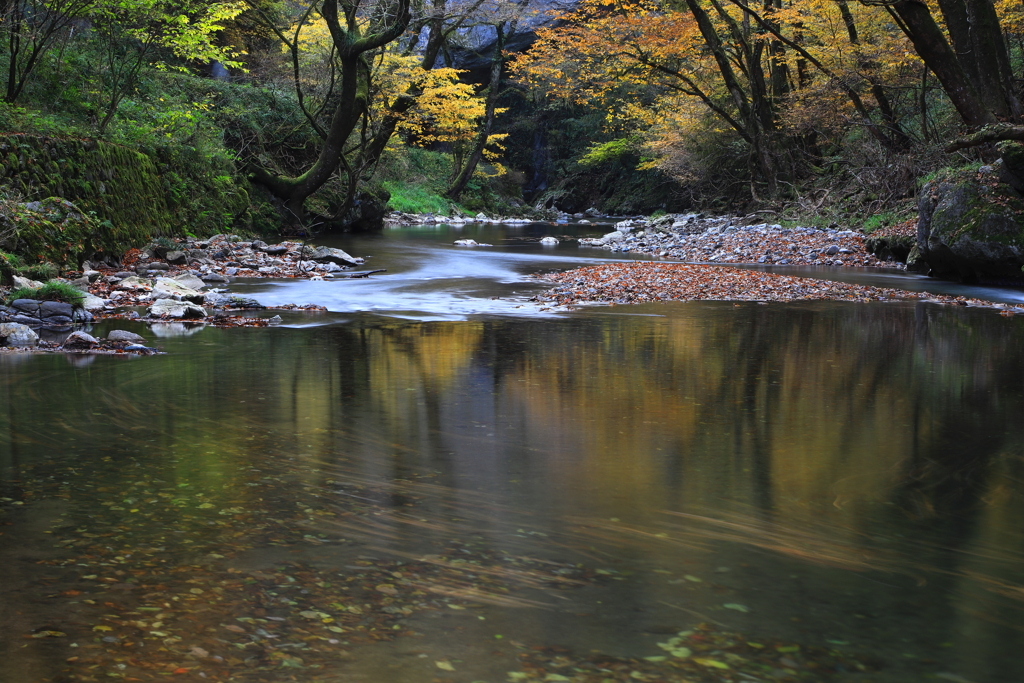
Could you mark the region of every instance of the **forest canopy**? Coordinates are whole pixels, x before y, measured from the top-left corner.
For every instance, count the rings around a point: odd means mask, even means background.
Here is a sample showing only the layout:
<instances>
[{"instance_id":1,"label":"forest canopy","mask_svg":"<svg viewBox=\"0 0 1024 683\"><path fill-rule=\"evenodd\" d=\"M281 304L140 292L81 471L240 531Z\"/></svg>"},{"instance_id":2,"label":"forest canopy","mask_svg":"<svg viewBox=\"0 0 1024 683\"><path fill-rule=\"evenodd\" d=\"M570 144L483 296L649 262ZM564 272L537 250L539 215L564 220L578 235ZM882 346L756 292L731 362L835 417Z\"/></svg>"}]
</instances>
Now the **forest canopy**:
<instances>
[{"instance_id":1,"label":"forest canopy","mask_svg":"<svg viewBox=\"0 0 1024 683\"><path fill-rule=\"evenodd\" d=\"M992 143L1023 139L1024 6L1010 0L761 0L580 0L563 4L526 0L252 0L196 4L190 0L9 0L0 4L0 65L4 73L2 121L7 129L103 138L147 149L176 169L189 156L191 173L258 188L287 224L340 220L413 167L431 170L431 191L442 205L490 201L496 191L508 201L558 207L607 199L612 191L644 191L631 182L669 187L675 202L817 208L840 197L861 209L912 198L918 178L941 166L992 156ZM203 158L219 170L200 173Z\"/></svg>"}]
</instances>

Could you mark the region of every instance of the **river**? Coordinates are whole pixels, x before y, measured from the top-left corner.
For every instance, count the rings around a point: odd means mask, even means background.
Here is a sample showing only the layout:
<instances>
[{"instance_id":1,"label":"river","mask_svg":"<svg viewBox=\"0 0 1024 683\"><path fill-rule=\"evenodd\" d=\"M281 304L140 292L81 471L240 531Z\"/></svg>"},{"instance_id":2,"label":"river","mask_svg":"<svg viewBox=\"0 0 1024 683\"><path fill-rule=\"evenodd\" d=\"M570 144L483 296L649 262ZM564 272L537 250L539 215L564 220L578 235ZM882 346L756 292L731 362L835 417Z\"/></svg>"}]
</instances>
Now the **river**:
<instances>
[{"instance_id":1,"label":"river","mask_svg":"<svg viewBox=\"0 0 1024 683\"><path fill-rule=\"evenodd\" d=\"M3 683L110 680L422 681L783 680L1004 682L1024 679L1024 387L1023 321L987 310L915 302L673 303L544 311L528 300L544 287L529 275L609 259L608 252L521 240L593 227L411 226L329 241L387 271L364 280L238 282L231 289L266 302L322 303L329 313L283 312L283 326L257 329L166 328L158 335L141 323L103 323L140 332L167 353L153 358L0 356L0 658ZM813 271L784 271L936 292L976 295L980 290L890 271ZM456 237L471 237L494 247L455 248ZM986 290L1004 301L1020 302L1020 292Z\"/></svg>"}]
</instances>

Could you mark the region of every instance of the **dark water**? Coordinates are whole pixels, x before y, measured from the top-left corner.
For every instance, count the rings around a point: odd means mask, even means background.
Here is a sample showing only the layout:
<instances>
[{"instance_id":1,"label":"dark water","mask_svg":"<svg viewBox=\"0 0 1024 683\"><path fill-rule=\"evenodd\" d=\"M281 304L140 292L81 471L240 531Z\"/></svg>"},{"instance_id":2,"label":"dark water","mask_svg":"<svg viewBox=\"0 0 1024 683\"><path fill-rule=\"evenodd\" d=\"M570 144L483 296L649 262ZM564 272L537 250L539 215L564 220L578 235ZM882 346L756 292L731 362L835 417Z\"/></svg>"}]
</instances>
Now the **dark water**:
<instances>
[{"instance_id":1,"label":"dark water","mask_svg":"<svg viewBox=\"0 0 1024 683\"><path fill-rule=\"evenodd\" d=\"M200 331L156 340L168 355L140 359L0 356L0 657L2 682L128 680L466 681L545 680L545 673L517 679L524 656L552 646L577 668L598 653L627 660L667 654L657 644L699 624L737 640L802 648L775 669L705 668L687 680L1024 681L1024 420L1022 321L989 311L920 303L672 304L593 309L535 318L488 297L516 291L517 305L531 306L527 273L569 265L579 256L567 245L548 252L529 242L501 247L472 263L440 228L433 233L396 232L343 244L388 265L395 281L252 285L300 301L317 285L327 301L348 302L352 284L376 300L371 314L341 307L320 319L295 313L284 328ZM461 556L457 574L433 574L407 599L405 578L425 559L447 572ZM356 620L383 594L390 621ZM338 618L309 626L297 612L304 606ZM413 286L419 276L443 281L429 297ZM827 650L846 663L815 669L814 658ZM483 266L506 263L497 279Z\"/></svg>"}]
</instances>

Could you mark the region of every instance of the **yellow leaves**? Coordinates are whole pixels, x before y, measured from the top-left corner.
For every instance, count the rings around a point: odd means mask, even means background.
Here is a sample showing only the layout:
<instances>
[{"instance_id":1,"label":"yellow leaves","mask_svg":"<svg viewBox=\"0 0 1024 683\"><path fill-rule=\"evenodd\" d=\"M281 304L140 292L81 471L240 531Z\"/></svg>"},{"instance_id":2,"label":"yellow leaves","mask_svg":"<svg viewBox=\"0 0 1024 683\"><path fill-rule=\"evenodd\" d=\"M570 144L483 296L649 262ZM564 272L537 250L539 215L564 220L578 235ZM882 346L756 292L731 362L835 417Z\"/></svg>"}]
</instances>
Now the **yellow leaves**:
<instances>
[{"instance_id":1,"label":"yellow leaves","mask_svg":"<svg viewBox=\"0 0 1024 683\"><path fill-rule=\"evenodd\" d=\"M449 68L439 68L428 71L418 67L418 59L396 55L386 55L380 61L378 81L383 99L388 100L401 94L418 93L415 106L399 125L399 130L414 136L420 145L437 142L454 143L468 141L475 137L479 121L485 116L485 102L483 97L477 95L473 86L459 81L461 71Z\"/></svg>"}]
</instances>

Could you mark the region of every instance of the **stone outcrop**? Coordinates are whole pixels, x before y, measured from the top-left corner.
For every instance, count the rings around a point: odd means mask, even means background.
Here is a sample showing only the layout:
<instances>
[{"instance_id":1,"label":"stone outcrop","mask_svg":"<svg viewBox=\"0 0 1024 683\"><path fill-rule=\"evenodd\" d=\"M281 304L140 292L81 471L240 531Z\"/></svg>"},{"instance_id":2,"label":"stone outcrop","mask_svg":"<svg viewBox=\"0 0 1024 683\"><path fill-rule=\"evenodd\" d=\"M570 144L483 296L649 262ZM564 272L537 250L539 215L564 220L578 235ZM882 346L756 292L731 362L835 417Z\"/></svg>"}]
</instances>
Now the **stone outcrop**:
<instances>
[{"instance_id":1,"label":"stone outcrop","mask_svg":"<svg viewBox=\"0 0 1024 683\"><path fill-rule=\"evenodd\" d=\"M920 196L916 249L908 258L908 266L937 277L971 283L1020 282L1024 276L1024 196L1003 179L1007 176L1004 159L995 164L977 169L960 169L947 171L925 185Z\"/></svg>"}]
</instances>

